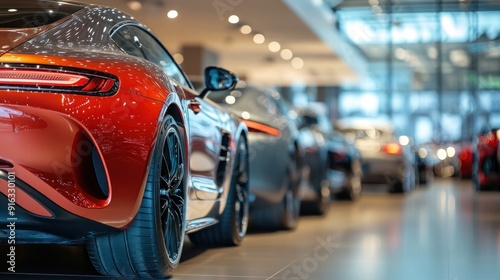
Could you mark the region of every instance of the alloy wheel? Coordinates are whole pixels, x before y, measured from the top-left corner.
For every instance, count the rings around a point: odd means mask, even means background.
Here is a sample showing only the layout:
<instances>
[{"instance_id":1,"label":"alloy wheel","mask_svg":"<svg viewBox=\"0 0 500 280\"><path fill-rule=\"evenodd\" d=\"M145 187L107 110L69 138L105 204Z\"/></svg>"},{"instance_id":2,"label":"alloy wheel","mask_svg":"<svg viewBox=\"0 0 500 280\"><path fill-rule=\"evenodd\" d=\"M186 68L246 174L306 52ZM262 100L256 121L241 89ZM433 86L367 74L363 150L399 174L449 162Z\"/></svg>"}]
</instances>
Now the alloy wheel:
<instances>
[{"instance_id":1,"label":"alloy wheel","mask_svg":"<svg viewBox=\"0 0 500 280\"><path fill-rule=\"evenodd\" d=\"M174 127L170 127L167 132L165 143L162 153L160 169L160 208L162 229L166 244L167 253L170 260L174 263L179 257L184 233L183 222L185 214L185 207L183 183L185 169L182 145L179 133Z\"/></svg>"}]
</instances>

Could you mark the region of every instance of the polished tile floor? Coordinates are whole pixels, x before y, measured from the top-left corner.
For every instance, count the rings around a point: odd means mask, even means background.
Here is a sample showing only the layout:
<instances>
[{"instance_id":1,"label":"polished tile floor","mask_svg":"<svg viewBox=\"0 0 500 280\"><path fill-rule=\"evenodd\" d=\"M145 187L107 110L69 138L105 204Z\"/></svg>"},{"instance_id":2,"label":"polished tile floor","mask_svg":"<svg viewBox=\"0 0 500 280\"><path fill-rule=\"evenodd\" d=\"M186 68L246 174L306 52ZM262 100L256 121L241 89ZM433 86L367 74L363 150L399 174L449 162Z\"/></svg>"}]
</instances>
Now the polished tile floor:
<instances>
[{"instance_id":1,"label":"polished tile floor","mask_svg":"<svg viewBox=\"0 0 500 280\"><path fill-rule=\"evenodd\" d=\"M241 247L213 249L202 249L186 244L182 262L175 272L173 280L202 279L289 279L392 280L479 280L500 279L500 192L473 193L470 182L457 179L437 179L428 187L419 189L409 194L391 195L380 192L370 185L362 198L357 202L334 201L330 211L325 217L307 216L303 217L297 230L290 232L250 233ZM85 256L84 250L77 247L30 246L21 248L17 259L18 269L17 275L0 273L0 279L67 279L71 274L71 279L107 279L97 276ZM0 261L4 262L2 253Z\"/></svg>"}]
</instances>

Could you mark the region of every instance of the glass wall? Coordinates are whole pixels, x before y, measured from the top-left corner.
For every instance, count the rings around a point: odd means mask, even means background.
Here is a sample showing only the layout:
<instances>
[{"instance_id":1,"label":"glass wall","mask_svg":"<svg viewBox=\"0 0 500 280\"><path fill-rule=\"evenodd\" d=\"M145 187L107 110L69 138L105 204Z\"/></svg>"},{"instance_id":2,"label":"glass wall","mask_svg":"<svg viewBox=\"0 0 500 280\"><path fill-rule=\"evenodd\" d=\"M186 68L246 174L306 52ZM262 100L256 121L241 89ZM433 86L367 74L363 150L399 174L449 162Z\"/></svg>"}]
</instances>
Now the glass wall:
<instances>
[{"instance_id":1,"label":"glass wall","mask_svg":"<svg viewBox=\"0 0 500 280\"><path fill-rule=\"evenodd\" d=\"M338 100L338 117L366 116L374 118L383 117L391 119L403 133L411 135L419 144L433 140L443 142L469 140L482 129L492 127L500 126L500 14L500 2L491 0L485 1L467 1L449 0L427 1L401 0L349 0L342 3L332 9L338 21L337 27L343 36L364 55L369 63L371 75L355 85L345 86L340 89Z\"/></svg>"}]
</instances>

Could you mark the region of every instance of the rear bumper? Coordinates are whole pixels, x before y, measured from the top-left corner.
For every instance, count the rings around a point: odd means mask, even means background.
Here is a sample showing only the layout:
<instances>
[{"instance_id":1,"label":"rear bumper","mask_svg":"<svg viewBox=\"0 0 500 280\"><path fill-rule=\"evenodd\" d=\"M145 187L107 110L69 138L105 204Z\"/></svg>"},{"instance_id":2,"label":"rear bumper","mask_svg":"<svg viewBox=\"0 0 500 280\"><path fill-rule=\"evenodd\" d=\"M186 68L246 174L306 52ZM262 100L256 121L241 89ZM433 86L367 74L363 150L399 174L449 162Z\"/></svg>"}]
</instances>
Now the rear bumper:
<instances>
[{"instance_id":1,"label":"rear bumper","mask_svg":"<svg viewBox=\"0 0 500 280\"><path fill-rule=\"evenodd\" d=\"M17 98L9 91L0 91L9 104L0 103L0 169L15 171L17 177L49 200L69 213L119 229L127 228L134 218L142 200L148 166L158 126L158 113L164 105L141 97L134 99L126 92L105 98L78 95L52 94L27 92L18 95L40 106L12 105L21 101L11 100ZM122 106L123 100L132 100L137 103L136 107ZM6 182L0 179L0 188L6 188Z\"/></svg>"},{"instance_id":2,"label":"rear bumper","mask_svg":"<svg viewBox=\"0 0 500 280\"><path fill-rule=\"evenodd\" d=\"M4 170L0 170L0 182L2 185L2 194L0 194L0 242L8 243L9 241L14 239L16 243L43 243L74 244L83 243L88 237L119 232L119 230L88 219L77 216L63 209L51 201L19 178L12 179L8 172ZM7 181L7 188L14 191L7 191L7 195L3 192Z\"/></svg>"},{"instance_id":3,"label":"rear bumper","mask_svg":"<svg viewBox=\"0 0 500 280\"><path fill-rule=\"evenodd\" d=\"M385 158L377 157L370 158L363 158L363 172L362 183L389 183L395 180L402 182L405 177L405 171L408 167L406 166L407 164L402 157L389 157Z\"/></svg>"}]
</instances>

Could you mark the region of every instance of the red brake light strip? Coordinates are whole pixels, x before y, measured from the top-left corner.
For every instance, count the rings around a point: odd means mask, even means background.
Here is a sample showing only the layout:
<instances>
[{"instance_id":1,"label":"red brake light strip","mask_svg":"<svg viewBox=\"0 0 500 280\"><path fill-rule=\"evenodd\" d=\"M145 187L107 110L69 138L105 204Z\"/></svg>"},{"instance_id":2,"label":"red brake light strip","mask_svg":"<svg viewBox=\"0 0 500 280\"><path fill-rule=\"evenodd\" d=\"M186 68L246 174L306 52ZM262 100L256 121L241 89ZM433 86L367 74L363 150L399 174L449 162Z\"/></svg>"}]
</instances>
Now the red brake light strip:
<instances>
[{"instance_id":1,"label":"red brake light strip","mask_svg":"<svg viewBox=\"0 0 500 280\"><path fill-rule=\"evenodd\" d=\"M273 127L256 122L251 121L247 120L243 120L246 124L249 130L249 131L266 133L267 134L278 137L281 135L281 131Z\"/></svg>"},{"instance_id":2,"label":"red brake light strip","mask_svg":"<svg viewBox=\"0 0 500 280\"><path fill-rule=\"evenodd\" d=\"M80 75L64 73L52 72L33 70L0 70L0 83L6 85L28 85L51 86L81 87L87 84L90 78Z\"/></svg>"}]
</instances>

